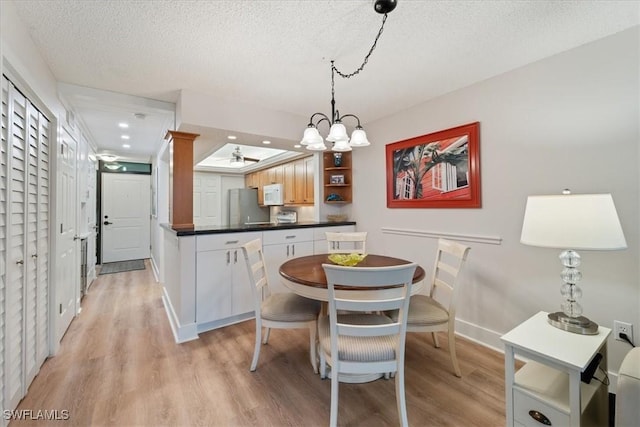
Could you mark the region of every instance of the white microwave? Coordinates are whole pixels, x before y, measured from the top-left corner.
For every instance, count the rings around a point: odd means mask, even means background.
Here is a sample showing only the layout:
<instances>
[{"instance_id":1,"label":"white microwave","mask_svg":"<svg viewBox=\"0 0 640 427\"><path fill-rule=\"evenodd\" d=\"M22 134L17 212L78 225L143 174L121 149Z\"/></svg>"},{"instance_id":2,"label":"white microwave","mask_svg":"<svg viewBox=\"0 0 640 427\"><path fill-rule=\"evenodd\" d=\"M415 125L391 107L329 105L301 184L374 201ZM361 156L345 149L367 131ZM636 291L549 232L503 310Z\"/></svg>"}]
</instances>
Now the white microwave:
<instances>
[{"instance_id":1,"label":"white microwave","mask_svg":"<svg viewBox=\"0 0 640 427\"><path fill-rule=\"evenodd\" d=\"M270 206L275 205L284 205L284 190L282 184L271 184L263 186L263 195L264 205Z\"/></svg>"}]
</instances>

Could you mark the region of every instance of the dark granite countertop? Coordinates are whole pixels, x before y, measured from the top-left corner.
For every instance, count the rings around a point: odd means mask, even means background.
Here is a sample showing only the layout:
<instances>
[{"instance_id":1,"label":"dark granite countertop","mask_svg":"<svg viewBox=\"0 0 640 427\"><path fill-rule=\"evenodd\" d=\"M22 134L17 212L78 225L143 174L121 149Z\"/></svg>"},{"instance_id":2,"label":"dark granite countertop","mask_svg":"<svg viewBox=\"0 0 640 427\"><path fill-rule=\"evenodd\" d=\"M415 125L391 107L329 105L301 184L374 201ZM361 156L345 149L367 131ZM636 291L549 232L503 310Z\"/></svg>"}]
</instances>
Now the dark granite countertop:
<instances>
[{"instance_id":1,"label":"dark granite countertop","mask_svg":"<svg viewBox=\"0 0 640 427\"><path fill-rule=\"evenodd\" d=\"M184 229L176 230L172 229L170 224L162 223L161 227L174 233L178 236L185 236L211 234L218 234L242 232L278 230L287 229L309 228L326 227L352 225L356 225L356 222L352 221L330 222L315 222L284 223L255 224L226 226L197 226L192 229Z\"/></svg>"}]
</instances>

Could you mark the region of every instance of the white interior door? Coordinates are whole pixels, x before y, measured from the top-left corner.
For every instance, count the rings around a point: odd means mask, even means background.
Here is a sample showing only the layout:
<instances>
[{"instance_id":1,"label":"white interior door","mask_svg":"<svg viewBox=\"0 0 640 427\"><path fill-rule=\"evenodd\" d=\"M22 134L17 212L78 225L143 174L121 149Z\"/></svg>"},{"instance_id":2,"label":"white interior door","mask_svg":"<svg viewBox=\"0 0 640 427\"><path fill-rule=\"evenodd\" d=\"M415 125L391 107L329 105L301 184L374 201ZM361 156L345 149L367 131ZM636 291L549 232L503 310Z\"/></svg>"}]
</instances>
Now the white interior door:
<instances>
[{"instance_id":1,"label":"white interior door","mask_svg":"<svg viewBox=\"0 0 640 427\"><path fill-rule=\"evenodd\" d=\"M57 204L59 223L57 227L59 231L56 256L56 273L57 279L56 296L57 308L56 313L58 317L56 321L56 342L60 341L76 313L76 307L75 303L79 294L79 259L76 224L77 206L77 170L76 166L77 156L77 142L63 126L59 142L58 157L58 191Z\"/></svg>"},{"instance_id":2,"label":"white interior door","mask_svg":"<svg viewBox=\"0 0 640 427\"><path fill-rule=\"evenodd\" d=\"M107 173L102 173L102 263L150 258L150 175Z\"/></svg>"}]
</instances>

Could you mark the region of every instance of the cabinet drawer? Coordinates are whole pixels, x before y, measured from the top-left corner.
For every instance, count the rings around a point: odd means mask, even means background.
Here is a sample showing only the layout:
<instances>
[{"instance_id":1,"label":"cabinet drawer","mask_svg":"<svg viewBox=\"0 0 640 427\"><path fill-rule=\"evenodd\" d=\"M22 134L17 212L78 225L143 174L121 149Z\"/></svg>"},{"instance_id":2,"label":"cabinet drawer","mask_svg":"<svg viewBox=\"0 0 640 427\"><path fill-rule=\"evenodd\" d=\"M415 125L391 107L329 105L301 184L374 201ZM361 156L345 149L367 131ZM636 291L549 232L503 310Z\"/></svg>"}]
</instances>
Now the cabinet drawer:
<instances>
[{"instance_id":1,"label":"cabinet drawer","mask_svg":"<svg viewBox=\"0 0 640 427\"><path fill-rule=\"evenodd\" d=\"M517 389L514 389L513 394L514 416L515 422L527 427L541 427L548 425L560 427L569 425L570 420L568 415L528 395ZM549 420L551 424L547 424L537 421L530 413L531 410L538 414L541 414Z\"/></svg>"},{"instance_id":2,"label":"cabinet drawer","mask_svg":"<svg viewBox=\"0 0 640 427\"><path fill-rule=\"evenodd\" d=\"M237 248L252 240L262 237L262 232L248 232L244 233L233 233L215 234L196 236L196 252Z\"/></svg>"},{"instance_id":3,"label":"cabinet drawer","mask_svg":"<svg viewBox=\"0 0 640 427\"><path fill-rule=\"evenodd\" d=\"M286 244L313 240L313 229L309 228L303 229L291 229L283 230L265 231L263 234L263 245Z\"/></svg>"}]
</instances>

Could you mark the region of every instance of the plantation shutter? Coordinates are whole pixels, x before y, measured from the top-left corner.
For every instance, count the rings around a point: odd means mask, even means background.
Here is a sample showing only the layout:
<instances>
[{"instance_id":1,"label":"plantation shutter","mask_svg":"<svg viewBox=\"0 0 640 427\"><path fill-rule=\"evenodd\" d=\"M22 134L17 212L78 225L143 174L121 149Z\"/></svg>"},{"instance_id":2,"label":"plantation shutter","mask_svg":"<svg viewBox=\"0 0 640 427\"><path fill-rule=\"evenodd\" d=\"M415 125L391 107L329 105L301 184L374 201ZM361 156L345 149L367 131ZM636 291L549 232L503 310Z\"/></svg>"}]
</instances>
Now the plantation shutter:
<instances>
[{"instance_id":1,"label":"plantation shutter","mask_svg":"<svg viewBox=\"0 0 640 427\"><path fill-rule=\"evenodd\" d=\"M2 355L2 409L14 409L23 396L48 354L49 300L49 121L3 75L2 86L3 117L2 122L2 180L0 184L0 220L3 226L0 236L0 260L2 267L0 278L0 311L2 315L0 351Z\"/></svg>"}]
</instances>

